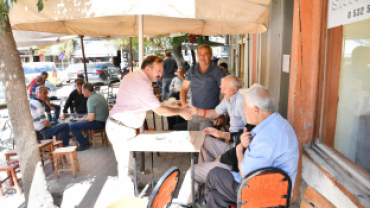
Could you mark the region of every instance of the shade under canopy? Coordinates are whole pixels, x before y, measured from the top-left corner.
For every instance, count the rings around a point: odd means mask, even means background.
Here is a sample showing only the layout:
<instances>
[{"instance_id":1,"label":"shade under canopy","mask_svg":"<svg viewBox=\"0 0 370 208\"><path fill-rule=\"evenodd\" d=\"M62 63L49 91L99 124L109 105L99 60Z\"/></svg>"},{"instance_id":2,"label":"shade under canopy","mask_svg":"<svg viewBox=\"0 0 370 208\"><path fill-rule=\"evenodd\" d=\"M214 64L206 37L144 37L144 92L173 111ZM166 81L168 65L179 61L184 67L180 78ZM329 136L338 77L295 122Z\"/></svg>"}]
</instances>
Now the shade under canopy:
<instances>
[{"instance_id":1,"label":"shade under canopy","mask_svg":"<svg viewBox=\"0 0 370 208\"><path fill-rule=\"evenodd\" d=\"M119 0L121 1L111 0L50 1L44 1L44 9L39 14L35 0L23 0L17 2L14 6L13 10L10 14L10 18L13 30L18 30L35 31L57 33L94 36L134 36L138 35L138 15L144 15L143 35L163 35L183 32L184 33L203 35L216 35L258 33L266 32L269 22L269 6L270 0L235 0L231 1L219 0L192 0L184 1L162 0Z\"/></svg>"}]
</instances>

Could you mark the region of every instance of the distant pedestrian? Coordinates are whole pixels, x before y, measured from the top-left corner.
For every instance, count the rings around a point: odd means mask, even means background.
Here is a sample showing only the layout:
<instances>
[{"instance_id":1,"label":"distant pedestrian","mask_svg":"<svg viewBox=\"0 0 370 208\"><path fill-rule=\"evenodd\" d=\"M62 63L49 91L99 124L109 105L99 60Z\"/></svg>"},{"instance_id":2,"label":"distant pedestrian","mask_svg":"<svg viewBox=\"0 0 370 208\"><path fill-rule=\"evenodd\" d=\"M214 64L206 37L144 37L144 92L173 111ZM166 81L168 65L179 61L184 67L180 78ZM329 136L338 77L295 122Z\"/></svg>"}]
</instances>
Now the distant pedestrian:
<instances>
[{"instance_id":1,"label":"distant pedestrian","mask_svg":"<svg viewBox=\"0 0 370 208\"><path fill-rule=\"evenodd\" d=\"M164 73L162 77L162 99L165 100L167 99L167 95L168 89L167 89L173 79L175 70L178 68L177 64L175 60L171 59L171 52L167 51L166 52L166 59L163 63Z\"/></svg>"},{"instance_id":2,"label":"distant pedestrian","mask_svg":"<svg viewBox=\"0 0 370 208\"><path fill-rule=\"evenodd\" d=\"M219 66L222 68L223 72L224 70L225 76L231 75L230 74L228 70L228 66L227 63L223 62L222 63L221 62Z\"/></svg>"}]
</instances>

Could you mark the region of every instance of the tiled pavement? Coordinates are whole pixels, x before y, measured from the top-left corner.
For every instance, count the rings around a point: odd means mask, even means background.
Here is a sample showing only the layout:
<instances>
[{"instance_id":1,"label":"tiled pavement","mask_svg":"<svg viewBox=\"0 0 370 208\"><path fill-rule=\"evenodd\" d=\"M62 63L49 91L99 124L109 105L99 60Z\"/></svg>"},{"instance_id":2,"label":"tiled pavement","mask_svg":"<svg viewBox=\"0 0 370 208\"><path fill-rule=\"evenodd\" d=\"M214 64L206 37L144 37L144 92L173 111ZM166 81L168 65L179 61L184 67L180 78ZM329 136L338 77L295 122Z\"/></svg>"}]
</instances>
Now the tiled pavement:
<instances>
[{"instance_id":1,"label":"tiled pavement","mask_svg":"<svg viewBox=\"0 0 370 208\"><path fill-rule=\"evenodd\" d=\"M116 180L117 172L117 168L114 153L112 147L103 146L98 142L96 149L91 148L82 152L78 152L78 158L80 165L80 171L77 171L77 176L75 179L70 172L61 172L58 179L55 177L54 172L49 165L44 169L49 190L53 197L56 205L63 208L79 207L83 208L88 207L105 207L114 200L125 194L122 190L122 188ZM180 188L187 169L190 167L190 153L160 153L160 158L154 153L154 175L156 182L164 172L173 166L179 167L181 172L179 187ZM25 207L24 202L24 196L16 194L15 190L9 189L5 191L5 196L0 198L0 207L5 208L16 208ZM140 183L147 183L151 178L151 173L145 175L138 173ZM11 148L11 144L5 147L1 145L0 152L0 163L5 160L3 154L7 149ZM148 127L153 127L152 113L147 113ZM161 129L161 124L160 117L156 115L156 123L157 130ZM149 156L146 159L147 170L150 166ZM290 207L299 207L298 203ZM140 157L136 160L140 163ZM148 190L149 195L152 190ZM4 177L3 173L0 178ZM178 195L177 191L175 197ZM164 121L166 127L166 121Z\"/></svg>"}]
</instances>

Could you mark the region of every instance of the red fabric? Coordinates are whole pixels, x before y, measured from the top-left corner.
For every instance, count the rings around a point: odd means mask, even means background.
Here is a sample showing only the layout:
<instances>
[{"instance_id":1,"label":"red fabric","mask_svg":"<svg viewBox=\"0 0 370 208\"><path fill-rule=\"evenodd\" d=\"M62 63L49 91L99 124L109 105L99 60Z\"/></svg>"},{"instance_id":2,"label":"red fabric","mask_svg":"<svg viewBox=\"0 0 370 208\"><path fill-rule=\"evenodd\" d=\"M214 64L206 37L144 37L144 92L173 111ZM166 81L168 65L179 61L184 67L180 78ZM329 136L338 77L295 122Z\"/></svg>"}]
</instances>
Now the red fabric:
<instances>
[{"instance_id":1,"label":"red fabric","mask_svg":"<svg viewBox=\"0 0 370 208\"><path fill-rule=\"evenodd\" d=\"M284 195L287 195L288 191L288 181L282 182L280 181L285 177L278 173L267 173L256 176L252 178L246 183L249 187L247 188L243 188L241 202L248 202L241 207L243 208L271 207L286 205L287 199L285 198L280 198Z\"/></svg>"},{"instance_id":2,"label":"red fabric","mask_svg":"<svg viewBox=\"0 0 370 208\"><path fill-rule=\"evenodd\" d=\"M34 77L30 82L31 86L28 90L27 94L28 92L28 94L32 94L32 86L36 85L37 84L36 79L36 77Z\"/></svg>"}]
</instances>

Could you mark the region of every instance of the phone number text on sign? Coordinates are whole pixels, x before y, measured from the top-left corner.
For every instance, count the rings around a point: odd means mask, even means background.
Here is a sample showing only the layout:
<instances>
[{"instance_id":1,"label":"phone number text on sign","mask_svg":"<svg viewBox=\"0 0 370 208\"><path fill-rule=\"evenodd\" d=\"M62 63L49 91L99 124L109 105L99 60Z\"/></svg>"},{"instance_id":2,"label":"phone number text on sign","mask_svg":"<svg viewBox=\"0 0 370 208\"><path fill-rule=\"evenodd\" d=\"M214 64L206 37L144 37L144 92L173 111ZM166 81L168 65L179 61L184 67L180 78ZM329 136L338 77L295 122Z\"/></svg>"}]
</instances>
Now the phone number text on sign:
<instances>
[{"instance_id":1,"label":"phone number text on sign","mask_svg":"<svg viewBox=\"0 0 370 208\"><path fill-rule=\"evenodd\" d=\"M368 5L365 7L363 7L352 10L354 11L349 11L347 16L348 18L362 16L360 15L364 15L365 9L366 8L366 13L370 13L370 5Z\"/></svg>"}]
</instances>

